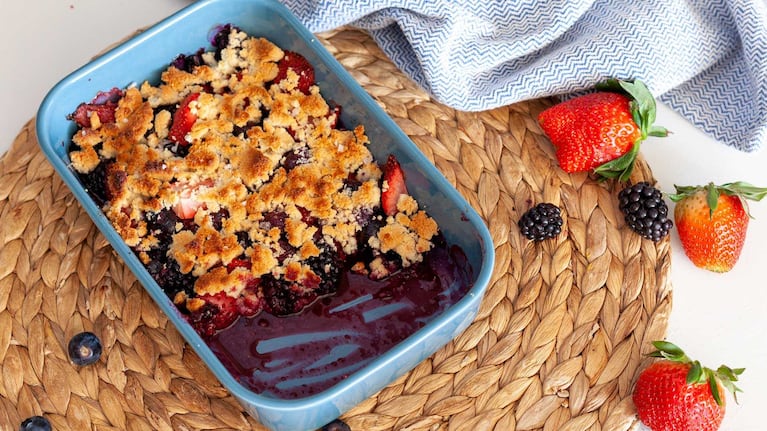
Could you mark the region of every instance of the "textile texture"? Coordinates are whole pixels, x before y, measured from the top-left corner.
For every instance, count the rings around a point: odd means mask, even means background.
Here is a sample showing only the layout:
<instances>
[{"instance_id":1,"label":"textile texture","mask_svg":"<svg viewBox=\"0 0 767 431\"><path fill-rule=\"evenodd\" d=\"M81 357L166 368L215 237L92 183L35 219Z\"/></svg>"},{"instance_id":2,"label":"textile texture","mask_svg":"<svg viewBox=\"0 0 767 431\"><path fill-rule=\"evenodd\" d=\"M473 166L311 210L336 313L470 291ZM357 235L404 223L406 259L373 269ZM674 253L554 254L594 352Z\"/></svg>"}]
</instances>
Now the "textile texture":
<instances>
[{"instance_id":1,"label":"textile texture","mask_svg":"<svg viewBox=\"0 0 767 431\"><path fill-rule=\"evenodd\" d=\"M555 95L566 97L589 88L605 78L641 79L656 97L715 139L743 151L756 151L767 139L767 2L763 0L595 0L282 0L312 32L319 32L348 25L367 31L396 65L439 101L455 109L467 111L486 110L524 100Z\"/></svg>"}]
</instances>

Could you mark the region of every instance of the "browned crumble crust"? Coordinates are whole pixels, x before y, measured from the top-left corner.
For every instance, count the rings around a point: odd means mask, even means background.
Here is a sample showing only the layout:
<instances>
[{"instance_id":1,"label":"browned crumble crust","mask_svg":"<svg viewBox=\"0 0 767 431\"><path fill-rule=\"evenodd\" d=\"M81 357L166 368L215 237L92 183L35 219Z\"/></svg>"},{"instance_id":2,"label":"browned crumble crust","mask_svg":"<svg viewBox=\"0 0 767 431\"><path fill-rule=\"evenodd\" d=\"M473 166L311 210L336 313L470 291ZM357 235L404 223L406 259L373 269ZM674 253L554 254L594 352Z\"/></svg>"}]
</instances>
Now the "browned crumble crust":
<instances>
[{"instance_id":1,"label":"browned crumble crust","mask_svg":"<svg viewBox=\"0 0 767 431\"><path fill-rule=\"evenodd\" d=\"M205 64L188 73L172 66L163 72L158 87L147 82L127 89L117 108L114 123L100 123L98 115L92 115L90 128L83 128L72 138L80 149L71 153L72 167L83 174L95 169L100 159L114 159L107 176L110 200L102 209L123 239L148 264L148 251L159 241L148 230L144 215L172 207L187 199L199 204L193 219L199 227L195 233L178 224L168 255L178 263L181 271L198 277L194 289L197 296L222 292L237 297L250 279L268 274L311 287L322 274L315 274L304 262L327 248L340 248L347 256L357 251L358 213L380 207L382 172L367 147L369 141L361 125L349 131L333 128L335 117L315 85L307 95L297 90L298 76L291 71L278 85L268 85L276 76L283 51L268 40L233 31L219 61L210 53L204 54ZM411 196L403 196L398 203L398 213L387 218L377 237L369 238L369 245L383 253L392 251L401 256L404 267L420 261L432 245L431 240L439 228ZM162 106L176 105L191 93L202 93L189 107L198 118L186 138L191 142L187 157L178 157L166 148L172 114ZM280 229L265 226L264 215L276 211L287 214L285 232L290 245L299 251L281 262ZM288 170L282 166L287 152L308 149L309 162ZM226 265L245 255L251 266L228 271ZM200 300L180 294L175 302L185 301L190 311L200 307ZM223 208L229 213L218 228L214 227L212 215ZM242 248L235 232L247 232L254 245ZM352 192L343 186L350 173L362 184ZM370 262L369 272L384 277L387 270L378 262ZM259 123L242 134L235 133L250 123ZM307 216L320 223L306 223ZM262 112L270 113L262 120Z\"/></svg>"}]
</instances>

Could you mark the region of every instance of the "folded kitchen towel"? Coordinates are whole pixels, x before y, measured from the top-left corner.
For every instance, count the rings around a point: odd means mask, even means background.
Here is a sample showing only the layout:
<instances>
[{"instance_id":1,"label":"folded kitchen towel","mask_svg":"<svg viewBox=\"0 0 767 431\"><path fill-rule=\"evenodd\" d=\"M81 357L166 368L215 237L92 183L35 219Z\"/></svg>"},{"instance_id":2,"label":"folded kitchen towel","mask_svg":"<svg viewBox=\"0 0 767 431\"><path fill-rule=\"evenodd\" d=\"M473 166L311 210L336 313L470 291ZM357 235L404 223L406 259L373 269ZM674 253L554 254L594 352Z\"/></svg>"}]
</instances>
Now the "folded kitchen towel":
<instances>
[{"instance_id":1,"label":"folded kitchen towel","mask_svg":"<svg viewBox=\"0 0 767 431\"><path fill-rule=\"evenodd\" d=\"M347 25L366 30L397 66L441 102L458 110L473 111L489 109L528 99L557 95L565 96L588 88L607 77L642 80L657 97L715 139L744 151L754 151L767 140L767 0L343 0L282 0L312 31L319 32Z\"/></svg>"}]
</instances>

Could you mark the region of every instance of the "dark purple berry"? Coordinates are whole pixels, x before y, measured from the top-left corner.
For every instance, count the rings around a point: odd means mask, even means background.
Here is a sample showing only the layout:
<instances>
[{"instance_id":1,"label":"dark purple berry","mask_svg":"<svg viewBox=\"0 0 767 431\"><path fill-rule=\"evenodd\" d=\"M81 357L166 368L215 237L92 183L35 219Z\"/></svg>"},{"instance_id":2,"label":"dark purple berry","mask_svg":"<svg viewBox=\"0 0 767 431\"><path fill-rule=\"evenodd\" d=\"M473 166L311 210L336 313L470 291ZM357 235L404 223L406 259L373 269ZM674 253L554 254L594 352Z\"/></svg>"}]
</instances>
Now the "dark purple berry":
<instances>
[{"instance_id":1,"label":"dark purple berry","mask_svg":"<svg viewBox=\"0 0 767 431\"><path fill-rule=\"evenodd\" d=\"M624 220L629 227L643 237L656 242L667 236L674 223L668 217L668 207L663 199L662 192L647 182L641 182L621 190L618 196L619 208L624 215Z\"/></svg>"},{"instance_id":2,"label":"dark purple berry","mask_svg":"<svg viewBox=\"0 0 767 431\"><path fill-rule=\"evenodd\" d=\"M182 273L178 264L175 260L169 259L165 256L154 253L149 254L153 257L152 262L159 262L160 264L153 263L147 266L148 271L163 290L172 300L180 292L186 292L187 295L193 295L193 288L197 278L190 272L186 273Z\"/></svg>"},{"instance_id":3,"label":"dark purple berry","mask_svg":"<svg viewBox=\"0 0 767 431\"><path fill-rule=\"evenodd\" d=\"M20 424L19 431L51 431L52 429L50 422L44 417L40 416L33 416L26 419Z\"/></svg>"},{"instance_id":4,"label":"dark purple berry","mask_svg":"<svg viewBox=\"0 0 767 431\"><path fill-rule=\"evenodd\" d=\"M339 419L336 419L322 427L321 431L352 431L348 424L343 421Z\"/></svg>"},{"instance_id":5,"label":"dark purple berry","mask_svg":"<svg viewBox=\"0 0 767 431\"><path fill-rule=\"evenodd\" d=\"M315 274L319 276L320 280L319 285L315 289L316 293L321 296L336 293L341 277L341 272L344 266L343 260L339 257L337 252L324 247L324 250L317 256L307 259L307 264Z\"/></svg>"},{"instance_id":6,"label":"dark purple berry","mask_svg":"<svg viewBox=\"0 0 767 431\"><path fill-rule=\"evenodd\" d=\"M253 245L253 241L250 237L248 232L240 231L239 231L234 234L237 236L238 242L245 250Z\"/></svg>"},{"instance_id":7,"label":"dark purple berry","mask_svg":"<svg viewBox=\"0 0 767 431\"><path fill-rule=\"evenodd\" d=\"M99 338L94 334L90 332L81 332L72 337L68 345L68 353L71 360L75 365L84 366L94 363L100 358L102 351L102 346Z\"/></svg>"},{"instance_id":8,"label":"dark purple berry","mask_svg":"<svg viewBox=\"0 0 767 431\"><path fill-rule=\"evenodd\" d=\"M107 178L107 171L110 164L114 162L113 160L104 160L96 166L96 168L86 174L77 173L79 179L84 188L98 206L102 206L108 201Z\"/></svg>"},{"instance_id":9,"label":"dark purple berry","mask_svg":"<svg viewBox=\"0 0 767 431\"><path fill-rule=\"evenodd\" d=\"M266 305L267 310L272 314L278 316L285 316L294 314L301 310L299 294L291 289L291 284L281 279L277 279L270 275L267 275L261 278L261 284Z\"/></svg>"},{"instance_id":10,"label":"dark purple berry","mask_svg":"<svg viewBox=\"0 0 767 431\"><path fill-rule=\"evenodd\" d=\"M216 60L220 60L221 56L221 51L227 47L229 43L229 35L234 31L239 31L239 28L230 24L226 24L220 26L216 28L210 40L211 44L215 49L215 56Z\"/></svg>"},{"instance_id":11,"label":"dark purple berry","mask_svg":"<svg viewBox=\"0 0 767 431\"><path fill-rule=\"evenodd\" d=\"M284 160L282 164L286 171L291 171L297 166L309 163L308 149L306 147L302 147L297 149L291 150L286 153Z\"/></svg>"},{"instance_id":12,"label":"dark purple berry","mask_svg":"<svg viewBox=\"0 0 767 431\"><path fill-rule=\"evenodd\" d=\"M280 211L270 211L263 214L262 228L267 229L274 227L281 229L284 229L287 216L286 212Z\"/></svg>"},{"instance_id":13,"label":"dark purple berry","mask_svg":"<svg viewBox=\"0 0 767 431\"><path fill-rule=\"evenodd\" d=\"M518 223L521 233L530 240L539 241L555 237L560 234L563 223L560 209L556 206L550 203L541 203L533 207L523 214Z\"/></svg>"},{"instance_id":14,"label":"dark purple berry","mask_svg":"<svg viewBox=\"0 0 767 431\"><path fill-rule=\"evenodd\" d=\"M175 212L169 209L164 209L155 213L146 213L145 216L147 223L147 228L158 241L161 247L167 248L172 241L172 237L177 231L176 227L179 219Z\"/></svg>"},{"instance_id":15,"label":"dark purple berry","mask_svg":"<svg viewBox=\"0 0 767 431\"><path fill-rule=\"evenodd\" d=\"M353 192L359 189L359 188L363 183L358 178L358 176L354 173L350 173L344 181L344 189L348 191Z\"/></svg>"},{"instance_id":16,"label":"dark purple berry","mask_svg":"<svg viewBox=\"0 0 767 431\"><path fill-rule=\"evenodd\" d=\"M210 213L211 221L214 229L219 230L219 231L223 229L223 221L229 217L229 213L227 209L221 208L219 211Z\"/></svg>"},{"instance_id":17,"label":"dark purple berry","mask_svg":"<svg viewBox=\"0 0 767 431\"><path fill-rule=\"evenodd\" d=\"M191 55L180 54L175 58L171 64L173 66L180 70L188 72L193 72L195 67L205 64L203 58L204 50L205 49L201 48L193 54Z\"/></svg>"},{"instance_id":18,"label":"dark purple berry","mask_svg":"<svg viewBox=\"0 0 767 431\"><path fill-rule=\"evenodd\" d=\"M166 141L168 142L163 147L178 157L184 158L188 155L190 146L188 145L180 145L177 143L170 141Z\"/></svg>"}]
</instances>

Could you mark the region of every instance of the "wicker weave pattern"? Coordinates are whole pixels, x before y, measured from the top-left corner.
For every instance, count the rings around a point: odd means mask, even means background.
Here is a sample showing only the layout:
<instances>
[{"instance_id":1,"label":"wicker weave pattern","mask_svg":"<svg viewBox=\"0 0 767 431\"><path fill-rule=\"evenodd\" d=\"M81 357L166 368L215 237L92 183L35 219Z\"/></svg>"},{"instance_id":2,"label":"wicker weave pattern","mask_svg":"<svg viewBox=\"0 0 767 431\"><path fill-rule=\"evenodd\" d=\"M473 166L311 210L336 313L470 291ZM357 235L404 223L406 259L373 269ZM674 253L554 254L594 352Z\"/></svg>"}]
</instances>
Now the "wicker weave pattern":
<instances>
[{"instance_id":1,"label":"wicker weave pattern","mask_svg":"<svg viewBox=\"0 0 767 431\"><path fill-rule=\"evenodd\" d=\"M611 182L600 183L585 175L567 175L557 168L550 145L542 135L534 118L549 102L532 101L481 113L458 112L436 103L398 71L363 32L345 29L319 35L320 39L481 214L490 228L497 254L496 270L476 321L454 341L400 379L342 416L355 431L414 430L628 430L637 426L629 393L650 341L664 337L671 305L669 242L651 243L625 228L615 198L620 187ZM265 430L242 411L173 328L102 237L37 148L32 121L26 125L0 163L0 361L0 430L15 430L25 417L45 413L56 430L179 430ZM544 200L564 208L564 234L537 245L520 236L515 222L528 207ZM78 369L69 363L65 350L69 337L85 329L100 334L105 348L102 359L95 365ZM650 169L641 159L632 180L653 179Z\"/></svg>"}]
</instances>

